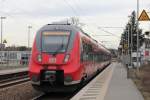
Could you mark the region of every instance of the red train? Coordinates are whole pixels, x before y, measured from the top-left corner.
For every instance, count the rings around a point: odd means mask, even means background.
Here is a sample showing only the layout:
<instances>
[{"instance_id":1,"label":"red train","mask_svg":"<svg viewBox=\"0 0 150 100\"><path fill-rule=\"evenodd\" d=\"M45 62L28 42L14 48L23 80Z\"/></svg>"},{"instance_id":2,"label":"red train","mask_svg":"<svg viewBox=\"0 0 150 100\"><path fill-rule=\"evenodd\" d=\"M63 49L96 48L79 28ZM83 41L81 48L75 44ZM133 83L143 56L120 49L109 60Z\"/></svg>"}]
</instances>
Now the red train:
<instances>
[{"instance_id":1,"label":"red train","mask_svg":"<svg viewBox=\"0 0 150 100\"><path fill-rule=\"evenodd\" d=\"M95 40L85 33L79 28L73 25L69 24L50 24L43 26L37 33L33 45L31 58L29 64L29 74L33 87L38 90L46 92L68 91L72 91L76 89L80 84L85 82L98 72L98 71L102 69L109 64L110 64L111 58L111 54L106 48L101 45Z\"/></svg>"}]
</instances>

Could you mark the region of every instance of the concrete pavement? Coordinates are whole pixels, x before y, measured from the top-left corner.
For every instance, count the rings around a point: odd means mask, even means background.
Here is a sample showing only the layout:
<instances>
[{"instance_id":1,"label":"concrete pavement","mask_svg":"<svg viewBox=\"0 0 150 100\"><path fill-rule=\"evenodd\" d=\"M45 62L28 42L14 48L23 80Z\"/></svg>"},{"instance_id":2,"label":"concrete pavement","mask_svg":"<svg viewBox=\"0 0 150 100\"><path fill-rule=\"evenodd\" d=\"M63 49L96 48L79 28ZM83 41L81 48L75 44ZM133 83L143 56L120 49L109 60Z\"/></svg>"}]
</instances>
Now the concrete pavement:
<instances>
[{"instance_id":1,"label":"concrete pavement","mask_svg":"<svg viewBox=\"0 0 150 100\"><path fill-rule=\"evenodd\" d=\"M141 94L131 79L127 79L127 74L126 70L123 66L122 64L114 63L113 67L115 67L114 70L113 75L112 73L112 77L109 83L107 91L105 95L104 100L144 100L143 96Z\"/></svg>"}]
</instances>

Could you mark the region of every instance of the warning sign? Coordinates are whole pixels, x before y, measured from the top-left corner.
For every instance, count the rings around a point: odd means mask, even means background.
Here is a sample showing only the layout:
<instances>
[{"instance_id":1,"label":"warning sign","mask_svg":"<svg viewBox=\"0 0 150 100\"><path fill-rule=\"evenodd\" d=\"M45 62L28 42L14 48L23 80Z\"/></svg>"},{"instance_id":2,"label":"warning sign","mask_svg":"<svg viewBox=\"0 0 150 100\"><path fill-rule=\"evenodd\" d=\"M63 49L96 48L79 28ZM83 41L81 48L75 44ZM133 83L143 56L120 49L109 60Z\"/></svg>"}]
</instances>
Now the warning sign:
<instances>
[{"instance_id":1,"label":"warning sign","mask_svg":"<svg viewBox=\"0 0 150 100\"><path fill-rule=\"evenodd\" d=\"M143 10L139 18L137 19L140 21L150 21L150 19L148 15L145 10Z\"/></svg>"}]
</instances>

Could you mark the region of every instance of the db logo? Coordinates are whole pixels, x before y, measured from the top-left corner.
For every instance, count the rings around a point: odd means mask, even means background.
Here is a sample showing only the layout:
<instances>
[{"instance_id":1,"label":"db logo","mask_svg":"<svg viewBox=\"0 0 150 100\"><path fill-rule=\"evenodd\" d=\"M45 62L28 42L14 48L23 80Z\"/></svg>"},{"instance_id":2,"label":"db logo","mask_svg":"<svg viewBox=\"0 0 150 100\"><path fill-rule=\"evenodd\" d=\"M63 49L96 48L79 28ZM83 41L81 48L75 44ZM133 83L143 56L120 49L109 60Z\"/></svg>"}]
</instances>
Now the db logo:
<instances>
[{"instance_id":1,"label":"db logo","mask_svg":"<svg viewBox=\"0 0 150 100\"><path fill-rule=\"evenodd\" d=\"M53 57L51 58L50 58L49 62L52 63L56 63L56 59L57 58Z\"/></svg>"}]
</instances>

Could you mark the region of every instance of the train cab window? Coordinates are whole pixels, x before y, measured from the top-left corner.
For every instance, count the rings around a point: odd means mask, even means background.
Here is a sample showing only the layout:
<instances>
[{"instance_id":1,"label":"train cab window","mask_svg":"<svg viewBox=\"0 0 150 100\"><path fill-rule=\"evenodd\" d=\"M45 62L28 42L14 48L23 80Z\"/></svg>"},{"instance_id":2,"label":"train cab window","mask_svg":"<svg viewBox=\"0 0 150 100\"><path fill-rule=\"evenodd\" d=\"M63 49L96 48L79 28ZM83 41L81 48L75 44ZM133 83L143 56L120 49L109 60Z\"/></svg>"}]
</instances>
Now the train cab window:
<instances>
[{"instance_id":1,"label":"train cab window","mask_svg":"<svg viewBox=\"0 0 150 100\"><path fill-rule=\"evenodd\" d=\"M66 51L69 39L70 32L44 32L42 35L42 52L47 52L51 53L60 52L65 52Z\"/></svg>"}]
</instances>

